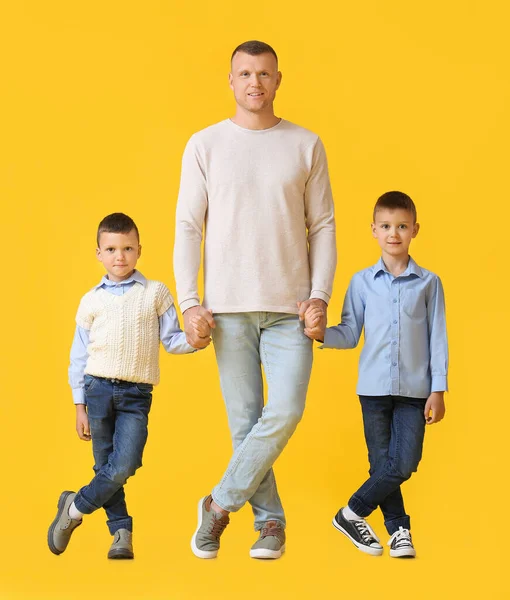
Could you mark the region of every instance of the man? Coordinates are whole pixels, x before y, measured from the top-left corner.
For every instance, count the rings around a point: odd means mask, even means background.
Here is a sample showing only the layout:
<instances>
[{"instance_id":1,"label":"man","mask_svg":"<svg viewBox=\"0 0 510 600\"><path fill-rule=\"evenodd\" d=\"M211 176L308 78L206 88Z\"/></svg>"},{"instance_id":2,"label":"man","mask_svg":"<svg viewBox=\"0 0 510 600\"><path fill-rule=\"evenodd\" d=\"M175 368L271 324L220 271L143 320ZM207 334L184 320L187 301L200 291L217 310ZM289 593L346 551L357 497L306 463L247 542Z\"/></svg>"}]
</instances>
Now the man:
<instances>
[{"instance_id":1,"label":"man","mask_svg":"<svg viewBox=\"0 0 510 600\"><path fill-rule=\"evenodd\" d=\"M210 336L200 337L197 322L205 319L211 329L235 452L219 484L199 502L198 527L192 539L192 551L200 558L214 558L218 553L220 537L229 521L229 513L239 510L249 500L260 536L249 552L253 558L279 558L285 549L285 518L272 467L293 433L302 416L312 364L312 341L304 335L302 319L309 305L320 306L325 319L336 263L335 229L332 197L324 148L317 135L275 116L273 103L282 78L275 51L265 43L252 41L241 44L233 52L229 80L236 102L235 116L194 134L185 148L177 210L174 267L178 295L188 341L195 347L206 347ZM197 287L204 227L204 299L201 307ZM261 364L267 378L267 402L264 408Z\"/></svg>"}]
</instances>

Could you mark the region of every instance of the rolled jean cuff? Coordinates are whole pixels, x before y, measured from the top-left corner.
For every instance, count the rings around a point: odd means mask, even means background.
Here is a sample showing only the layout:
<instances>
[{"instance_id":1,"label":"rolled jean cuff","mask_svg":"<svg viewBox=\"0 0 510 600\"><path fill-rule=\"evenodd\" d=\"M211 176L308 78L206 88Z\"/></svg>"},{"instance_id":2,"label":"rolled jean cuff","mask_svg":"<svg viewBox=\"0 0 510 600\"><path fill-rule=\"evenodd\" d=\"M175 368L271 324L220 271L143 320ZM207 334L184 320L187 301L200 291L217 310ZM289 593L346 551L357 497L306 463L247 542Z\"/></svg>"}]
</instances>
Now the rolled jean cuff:
<instances>
[{"instance_id":1,"label":"rolled jean cuff","mask_svg":"<svg viewBox=\"0 0 510 600\"><path fill-rule=\"evenodd\" d=\"M410 530L410 517L406 515L405 516L396 518L385 522L385 526L389 534L392 535L397 531L398 531L399 527Z\"/></svg>"},{"instance_id":2,"label":"rolled jean cuff","mask_svg":"<svg viewBox=\"0 0 510 600\"><path fill-rule=\"evenodd\" d=\"M81 489L76 495L74 501L75 507L76 505L77 510L84 514L90 514L97 510L101 508L93 505L83 498L81 494Z\"/></svg>"},{"instance_id":3,"label":"rolled jean cuff","mask_svg":"<svg viewBox=\"0 0 510 600\"><path fill-rule=\"evenodd\" d=\"M361 500L354 495L349 499L348 504L349 508L359 516L365 518L369 516L375 509L368 506Z\"/></svg>"},{"instance_id":4,"label":"rolled jean cuff","mask_svg":"<svg viewBox=\"0 0 510 600\"><path fill-rule=\"evenodd\" d=\"M133 531L133 525L131 516L126 518L118 519L112 521L108 519L107 524L108 528L111 535L115 535L115 532L121 529L126 529L131 532Z\"/></svg>"}]
</instances>

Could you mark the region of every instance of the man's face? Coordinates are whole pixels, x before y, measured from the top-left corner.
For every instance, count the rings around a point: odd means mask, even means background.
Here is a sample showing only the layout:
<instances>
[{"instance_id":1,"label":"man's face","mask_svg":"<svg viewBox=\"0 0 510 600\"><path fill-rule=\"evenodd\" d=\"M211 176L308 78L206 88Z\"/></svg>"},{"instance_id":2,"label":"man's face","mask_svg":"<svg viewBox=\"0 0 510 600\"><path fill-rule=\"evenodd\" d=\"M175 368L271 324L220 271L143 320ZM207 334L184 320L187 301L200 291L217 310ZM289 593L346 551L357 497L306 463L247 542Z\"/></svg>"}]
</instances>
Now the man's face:
<instances>
[{"instance_id":1,"label":"man's face","mask_svg":"<svg viewBox=\"0 0 510 600\"><path fill-rule=\"evenodd\" d=\"M269 52L254 56L238 51L233 57L229 79L230 86L234 93L236 103L245 110L255 114L272 107L275 97L281 81L281 74L278 70L276 58Z\"/></svg>"},{"instance_id":2,"label":"man's face","mask_svg":"<svg viewBox=\"0 0 510 600\"><path fill-rule=\"evenodd\" d=\"M411 240L417 235L420 225L414 222L413 214L410 211L402 209L379 209L375 215L375 221L372 225L372 231L374 238L376 238L383 252L394 257L407 256Z\"/></svg>"},{"instance_id":3,"label":"man's face","mask_svg":"<svg viewBox=\"0 0 510 600\"><path fill-rule=\"evenodd\" d=\"M141 253L141 247L135 230L134 229L127 233L119 233L101 232L99 239L99 247L96 251L97 258L104 266L108 274L109 279L113 281L121 281L128 278L134 271L137 261Z\"/></svg>"}]
</instances>

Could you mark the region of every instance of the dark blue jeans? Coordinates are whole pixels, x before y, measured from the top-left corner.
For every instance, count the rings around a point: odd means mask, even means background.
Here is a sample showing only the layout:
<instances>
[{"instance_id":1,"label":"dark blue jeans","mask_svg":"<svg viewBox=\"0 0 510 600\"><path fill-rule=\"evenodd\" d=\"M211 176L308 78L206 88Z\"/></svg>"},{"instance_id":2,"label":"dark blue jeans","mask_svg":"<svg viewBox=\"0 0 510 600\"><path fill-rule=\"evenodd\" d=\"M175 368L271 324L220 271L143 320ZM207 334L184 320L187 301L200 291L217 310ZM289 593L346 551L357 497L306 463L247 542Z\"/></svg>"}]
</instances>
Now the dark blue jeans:
<instances>
[{"instance_id":1,"label":"dark blue jeans","mask_svg":"<svg viewBox=\"0 0 510 600\"><path fill-rule=\"evenodd\" d=\"M107 524L112 536L118 529L125 528L132 532L132 519L128 513L125 500L124 485L129 477L142 465L142 456L147 437L148 416L152 400L153 385L100 378L85 375L85 395L95 463L94 467L95 475L89 484L80 489L74 501L78 510L87 515L103 506L108 518Z\"/></svg>"},{"instance_id":2,"label":"dark blue jeans","mask_svg":"<svg viewBox=\"0 0 510 600\"><path fill-rule=\"evenodd\" d=\"M416 471L421 458L425 429L424 411L426 399L391 396L360 396L370 468L369 472L370 476L349 500L349 508L362 517L367 517L379 506L384 516L387 531L391 536L401 526L410 530L410 518L406 513L400 485L411 477L412 473Z\"/></svg>"}]
</instances>

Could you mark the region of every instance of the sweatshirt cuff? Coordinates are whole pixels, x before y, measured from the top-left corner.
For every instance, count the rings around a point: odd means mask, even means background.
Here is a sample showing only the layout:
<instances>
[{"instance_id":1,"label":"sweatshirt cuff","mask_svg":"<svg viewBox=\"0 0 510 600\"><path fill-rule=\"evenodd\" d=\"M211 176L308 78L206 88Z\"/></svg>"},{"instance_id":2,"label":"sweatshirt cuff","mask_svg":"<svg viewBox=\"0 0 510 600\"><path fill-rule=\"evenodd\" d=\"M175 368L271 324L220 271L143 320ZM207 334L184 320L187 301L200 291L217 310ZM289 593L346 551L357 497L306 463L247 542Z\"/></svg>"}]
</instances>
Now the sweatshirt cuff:
<instances>
[{"instance_id":1,"label":"sweatshirt cuff","mask_svg":"<svg viewBox=\"0 0 510 600\"><path fill-rule=\"evenodd\" d=\"M310 299L319 299L323 300L326 304L329 304L330 299L330 295L326 294L326 293L319 290L312 290L311 294L310 295Z\"/></svg>"},{"instance_id":2,"label":"sweatshirt cuff","mask_svg":"<svg viewBox=\"0 0 510 600\"><path fill-rule=\"evenodd\" d=\"M195 298L191 298L182 302L179 306L180 306L181 313L183 313L188 309L194 306L199 306L200 302L196 299Z\"/></svg>"},{"instance_id":3,"label":"sweatshirt cuff","mask_svg":"<svg viewBox=\"0 0 510 600\"><path fill-rule=\"evenodd\" d=\"M431 392L439 392L448 391L447 376L434 376L433 374L432 379Z\"/></svg>"},{"instance_id":4,"label":"sweatshirt cuff","mask_svg":"<svg viewBox=\"0 0 510 600\"><path fill-rule=\"evenodd\" d=\"M79 388L72 388L72 392L74 404L86 404L84 390L83 386Z\"/></svg>"}]
</instances>

